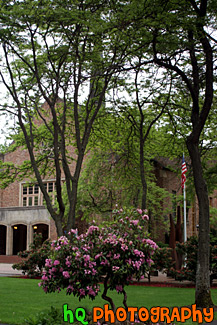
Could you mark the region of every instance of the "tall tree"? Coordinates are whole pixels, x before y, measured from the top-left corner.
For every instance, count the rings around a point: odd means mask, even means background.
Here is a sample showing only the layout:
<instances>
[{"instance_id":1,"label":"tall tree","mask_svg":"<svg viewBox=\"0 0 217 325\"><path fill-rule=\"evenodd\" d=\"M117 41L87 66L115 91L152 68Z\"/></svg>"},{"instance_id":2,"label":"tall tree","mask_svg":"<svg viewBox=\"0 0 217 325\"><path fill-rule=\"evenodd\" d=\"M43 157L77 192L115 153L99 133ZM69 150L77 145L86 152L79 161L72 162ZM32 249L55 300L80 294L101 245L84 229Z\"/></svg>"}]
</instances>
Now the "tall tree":
<instances>
[{"instance_id":1,"label":"tall tree","mask_svg":"<svg viewBox=\"0 0 217 325\"><path fill-rule=\"evenodd\" d=\"M93 148L84 164L84 168L79 183L79 201L82 206L88 206L88 211L92 210L95 214L108 216L115 207L117 203L119 207L127 206L141 207L143 192L141 183L140 166L140 139L138 135L138 131L127 118L124 118L124 112L121 113L117 108L115 112L104 111L104 116L100 118L94 126L92 136L90 142ZM145 178L147 185L147 192L146 196L147 208L153 216L158 217L165 215L166 211L162 212L162 202L170 194L165 190L157 186L153 168L152 159L155 155L160 142L156 143L157 134L157 130L153 128L149 134L149 140L145 147L146 153L143 163L145 172ZM130 108L124 105L127 110L128 114L131 113L135 120L139 117L134 107ZM152 115L150 109L148 114Z\"/></svg>"},{"instance_id":2,"label":"tall tree","mask_svg":"<svg viewBox=\"0 0 217 325\"><path fill-rule=\"evenodd\" d=\"M155 144L154 137L150 137L151 132L154 127L157 135L157 125L169 106L171 87L172 89L172 75L170 79L161 75L157 69L153 69L148 62L145 66L142 62L142 55L140 56L135 55L134 62L127 81L125 75L120 83L121 85L121 91L127 93L127 99L121 96L120 92L116 91L113 101L119 114L119 118L126 121L123 123L130 123L134 133L134 138L139 148L139 166L141 190L141 201L140 206L144 211L147 207L147 183L146 162L157 155Z\"/></svg>"},{"instance_id":3,"label":"tall tree","mask_svg":"<svg viewBox=\"0 0 217 325\"><path fill-rule=\"evenodd\" d=\"M189 108L191 116L191 130L186 142L192 165L195 187L199 205L199 232L198 265L196 279L196 290L195 299L197 306L203 307L212 306L212 301L210 291L209 268L209 203L206 183L204 178L199 147L200 137L209 114L212 113L214 72L213 66L215 61L214 56L216 45L216 41L209 32L216 27L212 24L217 15L212 1L201 0L199 1L190 0L188 1L180 1L176 3L169 3L164 7L165 11L161 17L161 23L153 29L153 55L155 64L172 72L178 76L181 87L185 87L187 96L191 97L191 104ZM167 18L164 16L167 11Z\"/></svg>"},{"instance_id":4,"label":"tall tree","mask_svg":"<svg viewBox=\"0 0 217 325\"><path fill-rule=\"evenodd\" d=\"M63 232L62 222L65 212L65 206L62 194L62 177L65 180L69 205L67 220L67 231L75 226L75 212L78 182L85 153L92 127L95 119L102 105L111 78L122 65L125 59L128 47L121 39L121 35L113 34L114 24L117 25L115 13L112 2L108 1L101 3L96 1L28 1L6 1L2 3L0 15L1 28L0 37L2 45L2 52L0 76L12 100L11 105L7 104L2 108L17 117L19 130L23 133L32 168L45 200L48 210L55 222L59 237ZM50 198L43 185L43 175L51 171L55 175L58 209L54 207ZM70 151L73 146L76 150L73 155ZM42 108L42 102L46 103ZM70 167L74 164L74 168Z\"/></svg>"}]
</instances>

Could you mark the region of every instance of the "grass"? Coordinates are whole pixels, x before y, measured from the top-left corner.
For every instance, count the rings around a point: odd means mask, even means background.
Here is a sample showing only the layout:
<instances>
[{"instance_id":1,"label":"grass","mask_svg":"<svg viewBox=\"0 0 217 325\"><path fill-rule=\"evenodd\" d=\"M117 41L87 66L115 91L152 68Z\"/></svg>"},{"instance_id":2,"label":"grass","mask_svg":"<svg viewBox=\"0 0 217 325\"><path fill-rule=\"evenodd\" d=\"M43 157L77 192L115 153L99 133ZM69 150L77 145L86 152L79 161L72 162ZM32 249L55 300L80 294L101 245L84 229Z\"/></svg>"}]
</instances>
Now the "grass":
<instances>
[{"instance_id":1,"label":"grass","mask_svg":"<svg viewBox=\"0 0 217 325\"><path fill-rule=\"evenodd\" d=\"M63 304L67 303L69 309L74 310L78 307L82 307L90 310L95 306L103 307L105 301L99 296L93 301L89 299L82 300L81 302L73 296L67 296L64 291L59 293L45 294L42 289L38 287L39 280L16 278L10 278L2 277L0 280L0 323L15 324L22 324L24 319L35 315L39 312L45 312L49 311L51 306L61 309ZM194 289L190 288L153 287L137 286L130 286L126 289L128 297L128 306L141 307L145 307L149 309L154 306L164 306L169 307L190 305L194 303ZM111 295L117 308L122 305L122 295L119 295L115 292L111 292L110 297ZM217 290L212 288L212 296L214 304L217 305Z\"/></svg>"}]
</instances>

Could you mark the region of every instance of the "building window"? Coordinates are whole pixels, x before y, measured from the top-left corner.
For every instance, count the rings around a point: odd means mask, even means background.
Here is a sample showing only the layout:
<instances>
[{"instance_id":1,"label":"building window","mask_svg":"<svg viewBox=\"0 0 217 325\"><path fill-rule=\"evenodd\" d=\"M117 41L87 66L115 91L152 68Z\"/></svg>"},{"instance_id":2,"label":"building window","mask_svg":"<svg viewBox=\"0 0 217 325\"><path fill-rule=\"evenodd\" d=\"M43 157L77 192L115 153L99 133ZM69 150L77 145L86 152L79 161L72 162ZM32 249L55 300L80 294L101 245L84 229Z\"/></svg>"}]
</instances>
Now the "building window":
<instances>
[{"instance_id":1,"label":"building window","mask_svg":"<svg viewBox=\"0 0 217 325\"><path fill-rule=\"evenodd\" d=\"M30 185L23 184L22 187L22 196L21 200L22 204L23 207L32 206L40 206L45 204L44 199L43 201L43 196L38 184ZM49 181L51 182L45 182L44 185L47 192L51 198L52 199L52 203L54 204L55 198L55 188L56 190L55 182Z\"/></svg>"}]
</instances>

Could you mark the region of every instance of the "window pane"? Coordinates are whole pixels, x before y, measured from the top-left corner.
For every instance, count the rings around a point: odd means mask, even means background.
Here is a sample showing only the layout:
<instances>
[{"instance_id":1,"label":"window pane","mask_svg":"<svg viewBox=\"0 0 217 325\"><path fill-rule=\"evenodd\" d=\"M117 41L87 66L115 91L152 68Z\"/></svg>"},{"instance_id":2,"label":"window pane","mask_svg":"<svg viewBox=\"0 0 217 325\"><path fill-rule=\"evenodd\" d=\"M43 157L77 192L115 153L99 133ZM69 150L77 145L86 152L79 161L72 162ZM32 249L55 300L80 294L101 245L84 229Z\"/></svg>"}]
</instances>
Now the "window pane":
<instances>
[{"instance_id":1,"label":"window pane","mask_svg":"<svg viewBox=\"0 0 217 325\"><path fill-rule=\"evenodd\" d=\"M48 183L48 192L53 192L53 183Z\"/></svg>"},{"instance_id":2,"label":"window pane","mask_svg":"<svg viewBox=\"0 0 217 325\"><path fill-rule=\"evenodd\" d=\"M37 206L38 206L38 198L39 197L35 196L34 201L34 205Z\"/></svg>"},{"instance_id":3,"label":"window pane","mask_svg":"<svg viewBox=\"0 0 217 325\"><path fill-rule=\"evenodd\" d=\"M33 194L33 186L29 186L29 193L27 194Z\"/></svg>"},{"instance_id":4,"label":"window pane","mask_svg":"<svg viewBox=\"0 0 217 325\"><path fill-rule=\"evenodd\" d=\"M29 197L29 204L27 205L32 206L32 204L33 198L31 197Z\"/></svg>"},{"instance_id":5,"label":"window pane","mask_svg":"<svg viewBox=\"0 0 217 325\"><path fill-rule=\"evenodd\" d=\"M23 193L24 195L27 194L27 187L25 186L23 186Z\"/></svg>"},{"instance_id":6,"label":"window pane","mask_svg":"<svg viewBox=\"0 0 217 325\"><path fill-rule=\"evenodd\" d=\"M39 192L39 185L37 183L34 187L34 194L38 194Z\"/></svg>"},{"instance_id":7,"label":"window pane","mask_svg":"<svg viewBox=\"0 0 217 325\"><path fill-rule=\"evenodd\" d=\"M27 206L27 198L25 196L23 199L23 206Z\"/></svg>"}]
</instances>

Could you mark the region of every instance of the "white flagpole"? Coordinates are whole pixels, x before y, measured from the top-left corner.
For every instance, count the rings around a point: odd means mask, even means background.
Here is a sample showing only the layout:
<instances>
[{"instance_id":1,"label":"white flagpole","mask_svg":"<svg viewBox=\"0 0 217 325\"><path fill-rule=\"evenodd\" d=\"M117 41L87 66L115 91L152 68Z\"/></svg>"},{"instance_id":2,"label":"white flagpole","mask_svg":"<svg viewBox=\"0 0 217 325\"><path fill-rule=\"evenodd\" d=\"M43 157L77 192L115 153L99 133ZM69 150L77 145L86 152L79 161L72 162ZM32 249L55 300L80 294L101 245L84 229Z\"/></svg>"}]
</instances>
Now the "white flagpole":
<instances>
[{"instance_id":1,"label":"white flagpole","mask_svg":"<svg viewBox=\"0 0 217 325\"><path fill-rule=\"evenodd\" d=\"M186 187L184 182L183 194L184 202L184 242L188 241L187 240L187 231L186 216Z\"/></svg>"}]
</instances>

